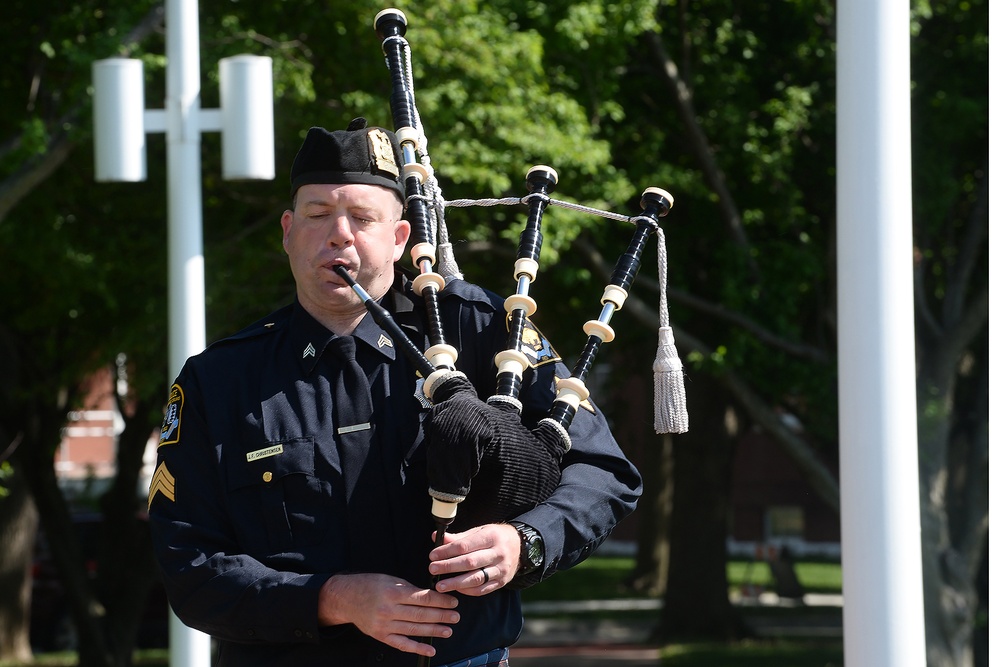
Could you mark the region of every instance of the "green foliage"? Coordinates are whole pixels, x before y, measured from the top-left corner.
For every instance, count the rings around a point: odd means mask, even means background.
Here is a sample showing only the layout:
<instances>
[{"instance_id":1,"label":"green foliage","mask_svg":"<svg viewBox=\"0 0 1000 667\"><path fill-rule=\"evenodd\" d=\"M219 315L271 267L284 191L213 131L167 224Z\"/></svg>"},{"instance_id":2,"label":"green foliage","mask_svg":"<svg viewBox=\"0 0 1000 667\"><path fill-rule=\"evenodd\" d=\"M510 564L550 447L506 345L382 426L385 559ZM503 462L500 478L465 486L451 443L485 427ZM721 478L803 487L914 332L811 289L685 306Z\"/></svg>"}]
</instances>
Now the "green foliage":
<instances>
[{"instance_id":1,"label":"green foliage","mask_svg":"<svg viewBox=\"0 0 1000 667\"><path fill-rule=\"evenodd\" d=\"M561 174L556 197L626 213L637 212L638 193L650 184L673 191L678 202L664 225L668 234L671 284L747 317L786 340L833 354L831 247L834 210L834 75L833 8L828 0L791 0L747 8L737 4L704 2L503 1L489 4L468 0L446 3L405 3L417 98L437 173L448 198L523 195L523 175L532 164L549 164ZM56 323L72 323L79 368L91 367L126 344L162 351L166 327L163 233L166 202L163 137L150 137L149 182L139 186L92 184L88 97L91 61L128 52L146 61L148 105L162 104L165 66L163 36L155 31L138 44L121 41L156 4L152 2L73 2L54 11L50 4L11 0L22 30L5 24L10 67L0 78L0 119L16 133L0 152L0 175L11 177L47 151L51 141L65 131L79 147L56 177L0 223L0 254L12 284L28 286L4 298L10 322L48 356L69 352ZM274 66L278 180L269 184L226 183L219 176L218 136L203 137L205 232L210 339L223 335L287 299L292 289L279 240L278 219L287 195L282 178L307 126L341 127L356 114L388 126L388 75L371 24L380 2L251 2L239 0L200 8L204 107L218 103L217 60L243 51L271 56ZM985 21L987 2L918 2L913 12L915 230L927 298L940 301L957 266L959 240L973 209L985 168L987 36L972 27ZM673 319L717 351L708 358L690 358L691 365L742 372L771 400L795 409L811 431L828 441L833 437L834 367L776 352L744 328L673 306ZM626 225L551 207L544 218L543 275L536 292L546 300L539 316L568 340L581 311L592 308L602 281L568 251L574 238L589 238L612 261L631 235ZM450 210L451 233L468 276L502 292L509 290L509 261L523 222L522 208ZM737 208L749 244L733 243L691 143L643 37L649 30L658 33L693 94L694 111ZM59 360L57 377L78 377L77 364ZM656 280L649 258L641 275Z\"/></svg>"},{"instance_id":2,"label":"green foliage","mask_svg":"<svg viewBox=\"0 0 1000 667\"><path fill-rule=\"evenodd\" d=\"M9 496L10 494L10 490L7 485L7 480L13 475L13 469L9 461L4 460L0 465L0 501Z\"/></svg>"}]
</instances>

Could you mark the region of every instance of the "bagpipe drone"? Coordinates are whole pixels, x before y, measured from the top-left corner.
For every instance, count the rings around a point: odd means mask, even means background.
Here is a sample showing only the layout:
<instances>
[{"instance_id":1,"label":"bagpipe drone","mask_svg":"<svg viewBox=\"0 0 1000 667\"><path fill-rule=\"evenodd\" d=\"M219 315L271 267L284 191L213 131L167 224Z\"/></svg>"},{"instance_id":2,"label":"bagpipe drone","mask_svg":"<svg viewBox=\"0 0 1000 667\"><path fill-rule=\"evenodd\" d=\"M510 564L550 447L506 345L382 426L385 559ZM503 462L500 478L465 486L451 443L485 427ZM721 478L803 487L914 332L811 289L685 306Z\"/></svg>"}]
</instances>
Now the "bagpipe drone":
<instances>
[{"instance_id":1,"label":"bagpipe drone","mask_svg":"<svg viewBox=\"0 0 1000 667\"><path fill-rule=\"evenodd\" d=\"M579 407L590 396L585 382L601 345L613 341L615 334L609 323L614 313L622 308L639 268L640 258L651 235L657 235L660 273L660 319L659 348L654 366L656 398L655 426L658 433L684 433L688 427L681 365L668 321L665 294L665 241L658 220L668 214L674 200L664 189L647 188L639 199L643 212L631 218L550 198L559 178L548 166L533 166L526 174L527 195L522 199L444 201L433 173L413 91L405 15L397 9L385 9L375 17L374 24L392 80L390 103L394 128L402 150L406 196L405 212L414 240L409 254L417 274L412 287L426 304L429 347L422 353L386 313L344 270L340 272L378 322L400 346L425 381L422 389L432 405L425 427L432 512L437 528L437 544L442 544L445 531L509 520L543 502L559 484L562 457L572 446L569 428ZM548 205L557 205L636 225L628 248L621 254L601 298L601 315L582 326L588 338L570 377L556 380L556 395L548 415L530 429L522 423L519 396L523 373L531 363L519 349L524 327L537 306L529 294L529 286L536 278L542 239L541 220ZM504 301L510 324L507 348L496 353L496 393L485 401L480 400L471 382L454 366L459 352L445 341L438 299L447 279L435 270L438 248L442 253L440 268L448 276L460 276L449 245L443 216L446 206L492 205L496 204L526 204L528 213L514 265L515 292Z\"/></svg>"}]
</instances>

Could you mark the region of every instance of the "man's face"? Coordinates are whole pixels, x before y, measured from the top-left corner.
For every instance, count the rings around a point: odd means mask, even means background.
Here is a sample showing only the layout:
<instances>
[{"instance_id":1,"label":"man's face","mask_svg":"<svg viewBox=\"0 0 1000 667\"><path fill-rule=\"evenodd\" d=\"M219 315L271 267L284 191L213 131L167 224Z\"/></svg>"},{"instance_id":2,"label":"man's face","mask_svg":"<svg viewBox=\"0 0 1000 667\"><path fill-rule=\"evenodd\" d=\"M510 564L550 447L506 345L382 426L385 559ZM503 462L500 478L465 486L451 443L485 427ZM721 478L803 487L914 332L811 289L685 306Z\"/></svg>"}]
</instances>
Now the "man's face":
<instances>
[{"instance_id":1,"label":"man's face","mask_svg":"<svg viewBox=\"0 0 1000 667\"><path fill-rule=\"evenodd\" d=\"M364 309L357 296L334 271L335 266L343 265L360 285L376 299L384 295L393 282L393 263L401 257L410 231L409 222L401 220L402 206L393 192L380 186L359 184L326 185L310 184L298 188L294 211L285 211L281 219L284 247L289 258L299 300L310 313L341 316Z\"/></svg>"}]
</instances>

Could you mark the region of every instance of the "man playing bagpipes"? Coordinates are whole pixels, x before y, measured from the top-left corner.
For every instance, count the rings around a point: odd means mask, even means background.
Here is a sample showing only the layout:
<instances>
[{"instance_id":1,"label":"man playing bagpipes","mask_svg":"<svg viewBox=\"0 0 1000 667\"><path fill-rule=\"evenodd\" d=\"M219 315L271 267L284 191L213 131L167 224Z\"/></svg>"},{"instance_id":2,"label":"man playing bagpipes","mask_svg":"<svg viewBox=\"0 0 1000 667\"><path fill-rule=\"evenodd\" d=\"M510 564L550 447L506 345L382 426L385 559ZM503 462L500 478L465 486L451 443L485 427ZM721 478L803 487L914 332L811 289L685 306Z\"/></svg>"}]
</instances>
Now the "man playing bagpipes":
<instances>
[{"instance_id":1,"label":"man playing bagpipes","mask_svg":"<svg viewBox=\"0 0 1000 667\"><path fill-rule=\"evenodd\" d=\"M582 401L565 433L572 447L543 426L556 398L555 382L571 373L547 344L536 345L519 379L515 408L488 402L497 390L496 352L509 348L508 314L503 299L461 279L450 279L433 288L441 322L429 323L424 296L415 292L410 278L393 268L410 239L411 225L404 217L406 158L395 133L357 121L347 130L310 129L291 169L292 207L281 216L283 243L297 287L294 302L189 359L171 388L148 505L155 547L173 609L184 622L217 638L220 666L411 665L422 655L433 665L504 665L523 624L518 589L582 562L635 507L642 483L592 402ZM407 341L394 340L378 322L376 304L418 349L433 348L436 325L457 354L435 378L403 352ZM447 533L432 518L428 489L438 486L435 503L452 500L458 512ZM526 319L514 346L545 340ZM439 460L465 443L472 454L456 462Z\"/></svg>"}]
</instances>

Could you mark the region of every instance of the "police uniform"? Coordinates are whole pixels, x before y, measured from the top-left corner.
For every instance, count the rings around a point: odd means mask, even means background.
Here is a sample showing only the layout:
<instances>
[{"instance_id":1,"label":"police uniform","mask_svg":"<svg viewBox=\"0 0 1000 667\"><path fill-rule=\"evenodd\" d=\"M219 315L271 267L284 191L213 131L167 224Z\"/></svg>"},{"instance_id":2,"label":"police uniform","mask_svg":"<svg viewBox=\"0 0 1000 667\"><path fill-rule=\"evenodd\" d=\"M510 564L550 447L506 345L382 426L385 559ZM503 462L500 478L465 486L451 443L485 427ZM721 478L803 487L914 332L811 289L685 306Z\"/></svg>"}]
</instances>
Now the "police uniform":
<instances>
[{"instance_id":1,"label":"police uniform","mask_svg":"<svg viewBox=\"0 0 1000 667\"><path fill-rule=\"evenodd\" d=\"M182 621L218 639L221 666L413 666L418 659L365 635L352 625L318 627L318 590L336 573L378 572L400 577L420 587L429 587L428 553L433 546L426 459L421 425L429 410L416 370L368 313L352 334L371 397L371 413L362 419L353 414L355 398L339 389L345 363L334 351L338 338L295 302L189 359L171 388L149 498L149 513L156 553L173 609ZM574 447L564 456L562 483L548 500L514 519L533 527L543 538L545 559L537 580L586 559L621 519L633 510L642 486L637 472L617 445L599 411L580 409L570 429ZM439 296L447 341L459 349L458 364L485 400L495 389L494 353L506 346L506 315L500 298L462 280L451 280ZM437 654L430 664L445 665L515 643L523 624L518 592L507 587L481 597L458 595L461 618L449 639L435 639ZM524 422L532 426L551 407L555 377L570 374L543 338L531 328L523 348L536 363L526 371L521 395ZM401 274L381 303L422 350L427 346L423 305Z\"/></svg>"}]
</instances>

